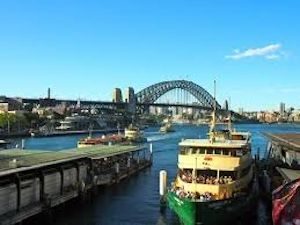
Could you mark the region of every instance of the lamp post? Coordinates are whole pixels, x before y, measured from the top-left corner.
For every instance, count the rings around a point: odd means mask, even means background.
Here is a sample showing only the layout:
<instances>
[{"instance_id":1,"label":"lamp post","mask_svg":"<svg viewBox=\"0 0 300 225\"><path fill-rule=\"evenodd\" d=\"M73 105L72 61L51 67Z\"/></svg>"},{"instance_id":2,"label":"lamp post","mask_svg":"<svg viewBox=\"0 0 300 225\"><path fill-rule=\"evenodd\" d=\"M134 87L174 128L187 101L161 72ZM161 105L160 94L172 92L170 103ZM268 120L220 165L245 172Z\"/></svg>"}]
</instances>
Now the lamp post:
<instances>
[{"instance_id":1,"label":"lamp post","mask_svg":"<svg viewBox=\"0 0 300 225\"><path fill-rule=\"evenodd\" d=\"M10 116L8 112L7 114L7 132L9 135L10 131Z\"/></svg>"}]
</instances>

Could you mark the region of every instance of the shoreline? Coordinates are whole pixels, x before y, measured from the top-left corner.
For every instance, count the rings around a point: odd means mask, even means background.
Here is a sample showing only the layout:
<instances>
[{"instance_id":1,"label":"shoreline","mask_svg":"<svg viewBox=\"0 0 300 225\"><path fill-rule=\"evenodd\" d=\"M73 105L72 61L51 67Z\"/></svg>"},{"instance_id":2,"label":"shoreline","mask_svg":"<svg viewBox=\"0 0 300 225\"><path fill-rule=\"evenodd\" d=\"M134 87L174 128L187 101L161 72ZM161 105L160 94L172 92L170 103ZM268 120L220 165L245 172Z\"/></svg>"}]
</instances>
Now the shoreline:
<instances>
[{"instance_id":1,"label":"shoreline","mask_svg":"<svg viewBox=\"0 0 300 225\"><path fill-rule=\"evenodd\" d=\"M39 138L46 137L65 136L69 135L73 135L88 134L91 132L92 134L97 133L102 133L106 134L107 133L111 133L118 132L118 129L114 128L108 128L110 129L92 130L93 131L88 130L84 130L66 131L58 131L46 134L37 134L33 136L28 132L19 133L9 134L0 135L0 139L6 139L19 138L23 138L34 137L32 138L39 137ZM125 130L123 129L119 129L119 131L123 132Z\"/></svg>"}]
</instances>

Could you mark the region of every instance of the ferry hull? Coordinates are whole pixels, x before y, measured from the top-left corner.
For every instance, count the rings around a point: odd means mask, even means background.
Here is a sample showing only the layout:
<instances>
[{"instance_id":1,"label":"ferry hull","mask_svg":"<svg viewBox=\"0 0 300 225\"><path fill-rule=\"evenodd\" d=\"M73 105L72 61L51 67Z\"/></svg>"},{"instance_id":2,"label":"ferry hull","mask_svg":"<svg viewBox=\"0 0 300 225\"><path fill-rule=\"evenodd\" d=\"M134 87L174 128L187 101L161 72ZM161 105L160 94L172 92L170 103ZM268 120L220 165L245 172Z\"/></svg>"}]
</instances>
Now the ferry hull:
<instances>
[{"instance_id":1,"label":"ferry hull","mask_svg":"<svg viewBox=\"0 0 300 225\"><path fill-rule=\"evenodd\" d=\"M206 202L201 202L193 201L189 199L181 199L177 197L174 193L170 192L167 195L168 206L176 213L181 221L185 225L203 225L230 224L234 224L238 219L243 217L248 212L255 211L255 209L256 195L250 195L246 197L242 197L216 201Z\"/></svg>"}]
</instances>

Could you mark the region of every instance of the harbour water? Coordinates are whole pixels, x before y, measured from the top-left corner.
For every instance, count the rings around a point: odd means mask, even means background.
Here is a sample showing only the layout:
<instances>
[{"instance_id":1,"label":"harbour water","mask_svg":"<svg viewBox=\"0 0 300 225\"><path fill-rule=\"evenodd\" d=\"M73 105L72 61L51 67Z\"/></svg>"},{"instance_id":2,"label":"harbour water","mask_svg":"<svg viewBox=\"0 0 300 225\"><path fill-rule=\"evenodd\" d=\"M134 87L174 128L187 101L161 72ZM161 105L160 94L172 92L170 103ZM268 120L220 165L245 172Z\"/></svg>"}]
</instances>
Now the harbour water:
<instances>
[{"instance_id":1,"label":"harbour water","mask_svg":"<svg viewBox=\"0 0 300 225\"><path fill-rule=\"evenodd\" d=\"M45 220L45 217L39 216L30 221L31 225L44 223L56 225L153 225L180 224L175 214L168 209L161 211L159 203L158 182L158 177L159 171L163 169L167 170L169 182L173 181L177 168L177 164L178 142L183 138L191 138L204 137L208 131L208 126L204 125L199 126L185 125L175 126L176 132L165 134L160 134L157 127L151 127L146 130L145 134L149 141L153 143L153 154L154 159L152 167L120 183L99 190L97 195L94 195L92 200L84 203L79 203L69 204L65 207L55 211L51 219ZM252 151L255 155L259 148L260 156L264 157L267 144L267 139L263 136L263 132L300 132L300 125L286 124L242 124L234 126L239 130L248 131L252 133ZM55 137L39 138L28 138L25 142L27 148L42 149L46 149L55 151L66 148L73 148L79 138L84 137L84 135L76 135L72 136ZM266 215L264 205L260 203L257 209L252 209L258 211L258 217L251 222L251 225L268 225L268 216ZM246 221L237 221L237 224L249 224L248 220Z\"/></svg>"}]
</instances>

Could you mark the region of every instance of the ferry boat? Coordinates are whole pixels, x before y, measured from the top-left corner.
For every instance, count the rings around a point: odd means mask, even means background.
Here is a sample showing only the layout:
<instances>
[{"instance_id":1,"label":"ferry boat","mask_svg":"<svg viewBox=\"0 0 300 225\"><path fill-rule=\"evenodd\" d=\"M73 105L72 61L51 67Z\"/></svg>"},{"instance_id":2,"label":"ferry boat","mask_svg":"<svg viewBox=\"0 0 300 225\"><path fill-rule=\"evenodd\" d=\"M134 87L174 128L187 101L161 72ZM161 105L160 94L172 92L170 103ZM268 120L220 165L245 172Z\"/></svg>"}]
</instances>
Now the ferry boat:
<instances>
[{"instance_id":1,"label":"ferry boat","mask_svg":"<svg viewBox=\"0 0 300 225\"><path fill-rule=\"evenodd\" d=\"M143 132L137 127L130 124L129 127L125 128L124 133L125 134L121 134L120 131L116 134L103 135L100 137L91 138L91 133L89 137L82 139L78 141L77 146L79 148L87 147L97 145L106 145L119 144L123 144L125 145L147 142L147 139L143 136Z\"/></svg>"},{"instance_id":2,"label":"ferry boat","mask_svg":"<svg viewBox=\"0 0 300 225\"><path fill-rule=\"evenodd\" d=\"M140 127L135 126L132 124L130 124L126 129L125 127L124 135L126 140L130 141L131 142L138 143L142 143L147 141L148 140L144 137L143 132L138 128Z\"/></svg>"},{"instance_id":3,"label":"ferry boat","mask_svg":"<svg viewBox=\"0 0 300 225\"><path fill-rule=\"evenodd\" d=\"M90 136L87 137L78 141L77 146L79 148L89 147L97 145L109 145L113 144L124 143L126 140L123 135L117 134L111 134L107 135L102 135L101 137L97 137L93 138Z\"/></svg>"},{"instance_id":4,"label":"ferry boat","mask_svg":"<svg viewBox=\"0 0 300 225\"><path fill-rule=\"evenodd\" d=\"M164 125L160 127L160 132L163 133L173 132L175 131L172 125L172 123L169 119L165 124L162 124Z\"/></svg>"},{"instance_id":5,"label":"ferry boat","mask_svg":"<svg viewBox=\"0 0 300 225\"><path fill-rule=\"evenodd\" d=\"M215 110L214 109L212 122L208 139L190 139L182 140L179 144L180 149L178 157L178 172L174 182L171 185L166 194L165 198L169 207L176 213L184 225L201 225L232 224L240 217L243 217L248 210L255 211L253 207L256 201L257 193L257 184L254 172L254 165L251 153L251 137L250 133L236 132L231 129L225 130L216 130L215 126L216 122Z\"/></svg>"}]
</instances>

